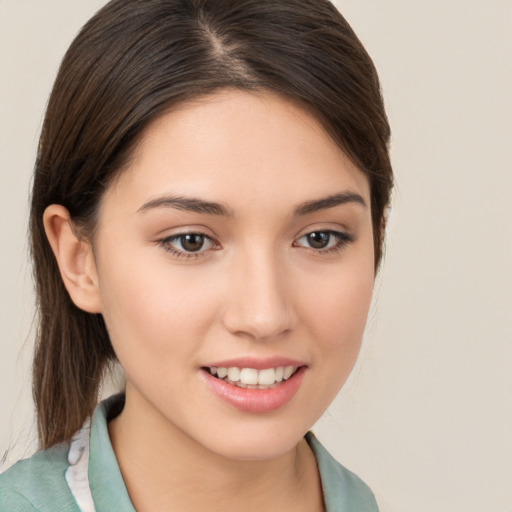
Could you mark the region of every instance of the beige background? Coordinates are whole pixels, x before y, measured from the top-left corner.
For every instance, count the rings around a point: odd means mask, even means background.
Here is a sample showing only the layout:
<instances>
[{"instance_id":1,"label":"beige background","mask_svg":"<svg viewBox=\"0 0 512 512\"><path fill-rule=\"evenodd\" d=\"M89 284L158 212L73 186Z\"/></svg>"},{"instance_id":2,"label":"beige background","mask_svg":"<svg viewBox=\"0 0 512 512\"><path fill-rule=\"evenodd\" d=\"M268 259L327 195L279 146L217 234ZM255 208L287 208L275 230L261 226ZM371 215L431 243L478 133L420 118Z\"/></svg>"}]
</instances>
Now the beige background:
<instances>
[{"instance_id":1,"label":"beige background","mask_svg":"<svg viewBox=\"0 0 512 512\"><path fill-rule=\"evenodd\" d=\"M365 479L375 491L383 512L512 512L512 2L508 0L339 0L335 2L364 42L379 69L394 135L392 153L397 180L385 265L376 287L376 297L360 362L344 390L315 431L338 459ZM29 183L43 110L60 59L77 30L104 0L0 0L0 319L3 329L0 363L0 456L12 445L5 466L30 451L33 441L29 375L32 307L31 281L27 258L26 227Z\"/></svg>"}]
</instances>

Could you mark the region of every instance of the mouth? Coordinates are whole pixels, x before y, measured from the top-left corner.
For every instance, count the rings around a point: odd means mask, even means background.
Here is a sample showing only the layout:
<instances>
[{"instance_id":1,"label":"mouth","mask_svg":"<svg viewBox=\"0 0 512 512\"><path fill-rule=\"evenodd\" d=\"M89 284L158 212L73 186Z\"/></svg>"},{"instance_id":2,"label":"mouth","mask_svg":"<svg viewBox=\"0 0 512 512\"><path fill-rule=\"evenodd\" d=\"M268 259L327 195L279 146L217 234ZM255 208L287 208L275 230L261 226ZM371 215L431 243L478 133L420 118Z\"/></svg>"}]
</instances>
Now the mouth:
<instances>
[{"instance_id":1,"label":"mouth","mask_svg":"<svg viewBox=\"0 0 512 512\"><path fill-rule=\"evenodd\" d=\"M260 361L252 362L248 361L237 366L231 364L223 366L206 366L201 368L207 388L217 397L232 407L244 413L269 413L277 410L291 402L301 387L307 367L297 362L294 366L275 361L276 366L272 366L271 362L264 363ZM254 369L253 365L259 367Z\"/></svg>"},{"instance_id":2,"label":"mouth","mask_svg":"<svg viewBox=\"0 0 512 512\"><path fill-rule=\"evenodd\" d=\"M211 374L215 378L233 386L245 389L256 389L263 390L275 388L281 384L294 376L300 367L292 366L279 366L262 369L258 369L247 367L205 367L203 369Z\"/></svg>"}]
</instances>

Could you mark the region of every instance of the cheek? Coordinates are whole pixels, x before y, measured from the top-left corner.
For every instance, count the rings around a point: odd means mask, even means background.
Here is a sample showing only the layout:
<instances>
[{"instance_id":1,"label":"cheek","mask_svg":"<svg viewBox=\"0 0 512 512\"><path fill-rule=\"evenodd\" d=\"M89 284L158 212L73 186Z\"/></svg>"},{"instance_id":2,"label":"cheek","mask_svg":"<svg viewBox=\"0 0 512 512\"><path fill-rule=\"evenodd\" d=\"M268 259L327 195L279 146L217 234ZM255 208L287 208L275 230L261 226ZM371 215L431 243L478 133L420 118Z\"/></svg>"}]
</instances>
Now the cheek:
<instances>
[{"instance_id":1,"label":"cheek","mask_svg":"<svg viewBox=\"0 0 512 512\"><path fill-rule=\"evenodd\" d=\"M192 275L169 264L160 254L158 258L137 257L133 251L131 258L112 257L112 252L101 269L101 282L103 309L103 314L114 349L122 364L130 365L130 360L159 362L176 358L178 354L189 354L190 358L215 312L211 288L204 285L209 282L200 275Z\"/></svg>"},{"instance_id":2,"label":"cheek","mask_svg":"<svg viewBox=\"0 0 512 512\"><path fill-rule=\"evenodd\" d=\"M311 293L303 293L307 304L302 313L309 317L312 324L318 328L332 333L336 339L335 333L357 336L363 332L373 292L374 281L373 262L362 259L355 259L347 264L343 263L333 270L329 269L323 273L318 272L304 283Z\"/></svg>"},{"instance_id":3,"label":"cheek","mask_svg":"<svg viewBox=\"0 0 512 512\"><path fill-rule=\"evenodd\" d=\"M301 316L303 320L302 325L308 329L306 337L309 341L309 351L311 364L309 376L311 395L307 395L308 413L311 424L318 420L345 383L356 361L360 348L372 295L374 281L373 260L366 264L364 259L355 259L328 270L324 275L318 276L314 283L310 281L312 292L303 296L308 298L302 302Z\"/></svg>"},{"instance_id":4,"label":"cheek","mask_svg":"<svg viewBox=\"0 0 512 512\"><path fill-rule=\"evenodd\" d=\"M325 367L336 368L342 382L348 375L358 355L366 323L372 296L374 282L373 261L367 261L363 259L354 259L354 264L340 265L336 272L331 271L323 279L321 275L311 287L312 293L306 294L301 313L305 325L309 326L311 339L315 341L312 348L322 361Z\"/></svg>"},{"instance_id":5,"label":"cheek","mask_svg":"<svg viewBox=\"0 0 512 512\"><path fill-rule=\"evenodd\" d=\"M313 331L313 337L325 352L333 352L342 356L357 355L364 331L371 297L371 287L365 286L355 292L352 288L352 293L348 293L348 289L334 290L332 294L326 291L324 296L311 305L308 314Z\"/></svg>"}]
</instances>

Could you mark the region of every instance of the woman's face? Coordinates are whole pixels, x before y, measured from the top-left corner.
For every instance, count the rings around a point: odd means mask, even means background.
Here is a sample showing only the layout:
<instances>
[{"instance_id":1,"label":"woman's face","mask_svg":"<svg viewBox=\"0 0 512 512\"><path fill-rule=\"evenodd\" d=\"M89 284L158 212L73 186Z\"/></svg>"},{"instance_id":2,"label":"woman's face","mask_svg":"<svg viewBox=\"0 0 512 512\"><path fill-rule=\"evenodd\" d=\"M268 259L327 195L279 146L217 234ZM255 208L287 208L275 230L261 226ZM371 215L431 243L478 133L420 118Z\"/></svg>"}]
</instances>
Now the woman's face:
<instances>
[{"instance_id":1,"label":"woman's face","mask_svg":"<svg viewBox=\"0 0 512 512\"><path fill-rule=\"evenodd\" d=\"M129 166L103 196L95 242L95 261L101 308L116 354L127 375L127 407L136 407L153 429L180 435L214 453L237 459L263 459L275 457L291 449L317 420L341 388L356 360L370 303L374 279L373 242L368 181L310 114L277 95L227 90L171 111L149 127Z\"/></svg>"}]
</instances>

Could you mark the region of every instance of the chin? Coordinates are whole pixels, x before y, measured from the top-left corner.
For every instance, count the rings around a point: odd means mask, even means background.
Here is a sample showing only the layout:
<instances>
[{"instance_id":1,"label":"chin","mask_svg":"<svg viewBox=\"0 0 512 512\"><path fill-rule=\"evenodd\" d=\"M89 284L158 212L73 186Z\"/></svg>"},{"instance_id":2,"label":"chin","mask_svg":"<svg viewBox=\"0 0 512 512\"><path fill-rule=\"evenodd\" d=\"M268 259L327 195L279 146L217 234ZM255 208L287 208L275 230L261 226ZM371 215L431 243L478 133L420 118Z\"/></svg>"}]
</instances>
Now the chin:
<instances>
[{"instance_id":1,"label":"chin","mask_svg":"<svg viewBox=\"0 0 512 512\"><path fill-rule=\"evenodd\" d=\"M221 427L219 431L207 434L209 439L200 442L207 449L227 459L243 461L263 461L276 459L288 453L295 448L308 430L307 426L299 429L296 422L285 423L281 422L275 423L258 418L259 421L241 421L238 426L232 429Z\"/></svg>"},{"instance_id":2,"label":"chin","mask_svg":"<svg viewBox=\"0 0 512 512\"><path fill-rule=\"evenodd\" d=\"M243 440L232 443L226 446L219 446L216 450L217 454L227 459L239 461L267 461L277 459L292 451L303 437L286 442L268 442L257 440Z\"/></svg>"}]
</instances>

